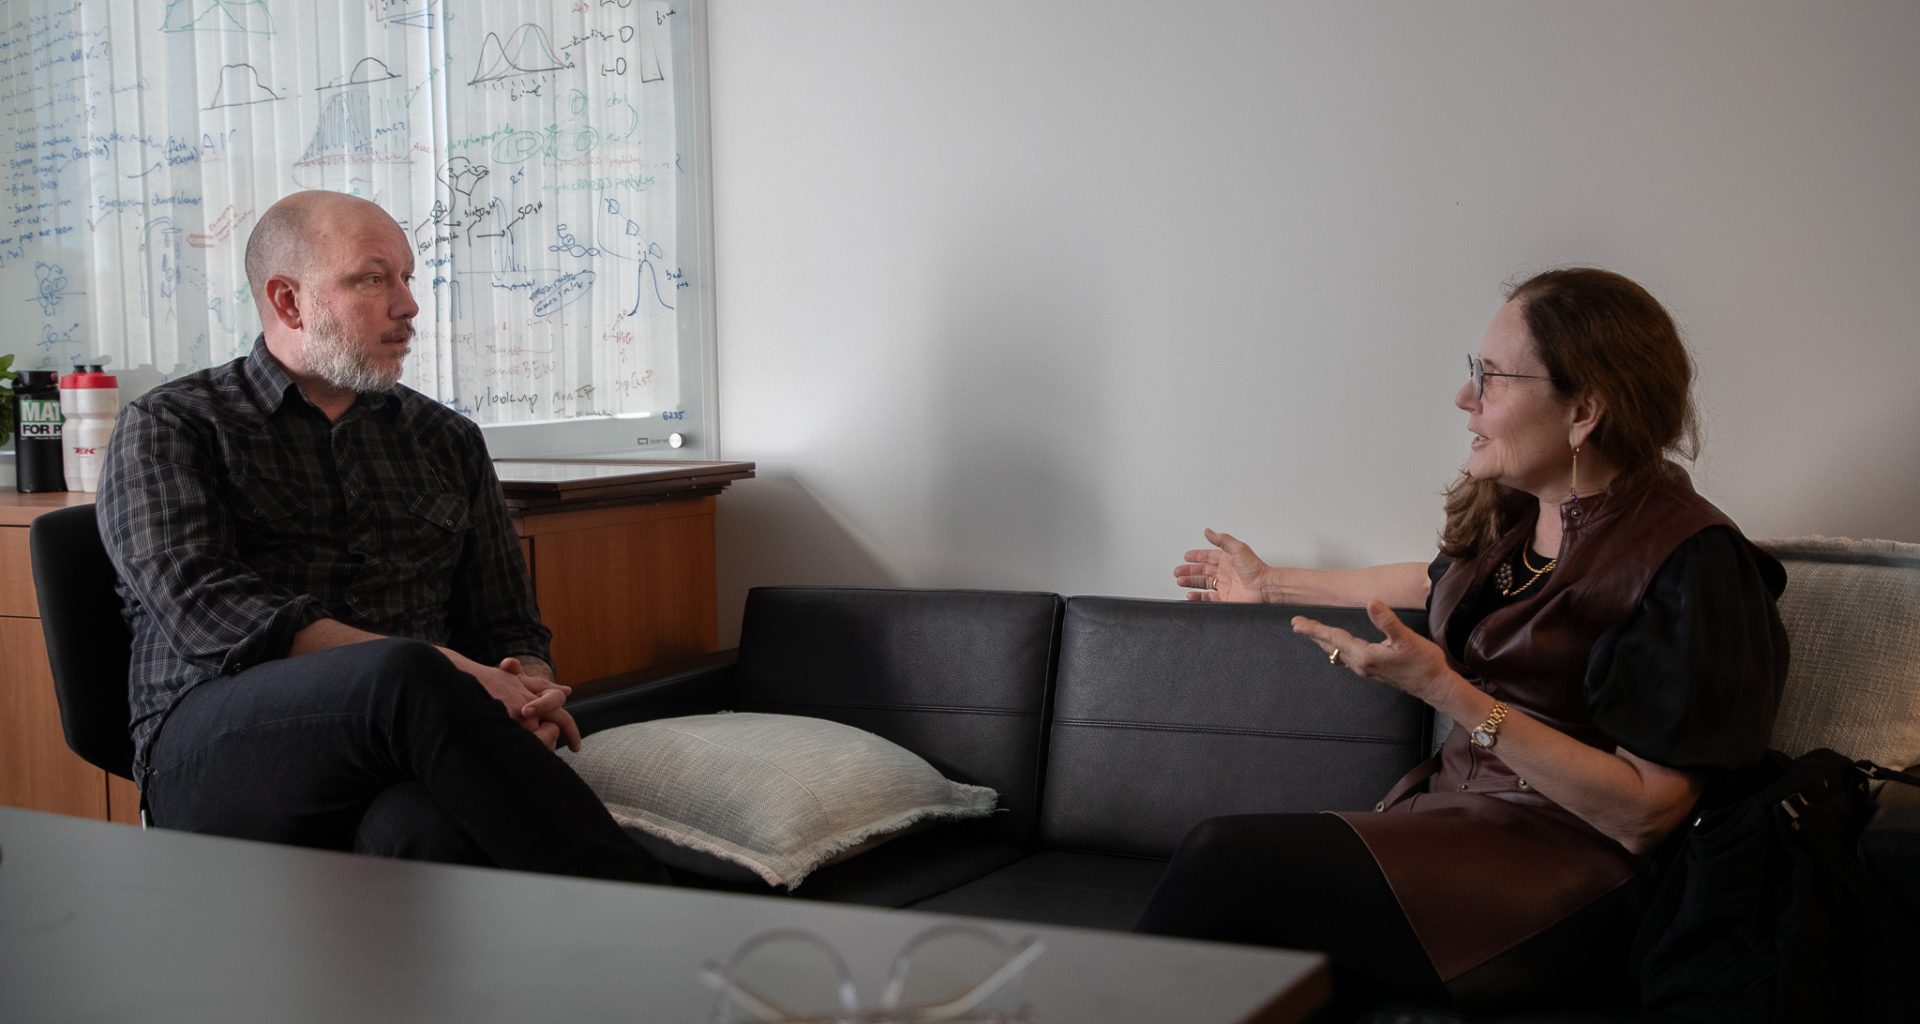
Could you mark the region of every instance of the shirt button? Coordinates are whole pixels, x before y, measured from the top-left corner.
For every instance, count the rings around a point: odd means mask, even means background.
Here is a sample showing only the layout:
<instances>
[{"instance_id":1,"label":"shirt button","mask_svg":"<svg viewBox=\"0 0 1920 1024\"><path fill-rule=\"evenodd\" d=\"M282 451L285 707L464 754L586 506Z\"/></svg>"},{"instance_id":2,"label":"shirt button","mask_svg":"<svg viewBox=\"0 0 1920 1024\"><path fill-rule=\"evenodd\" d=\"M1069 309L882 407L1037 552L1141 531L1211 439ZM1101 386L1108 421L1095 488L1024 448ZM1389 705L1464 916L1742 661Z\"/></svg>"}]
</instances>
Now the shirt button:
<instances>
[{"instance_id":1,"label":"shirt button","mask_svg":"<svg viewBox=\"0 0 1920 1024\"><path fill-rule=\"evenodd\" d=\"M1383 812L1386 808L1384 802L1376 803L1374 808L1375 812Z\"/></svg>"},{"instance_id":2,"label":"shirt button","mask_svg":"<svg viewBox=\"0 0 1920 1024\"><path fill-rule=\"evenodd\" d=\"M1518 780L1518 788L1525 789L1530 788L1527 780L1522 778Z\"/></svg>"},{"instance_id":3,"label":"shirt button","mask_svg":"<svg viewBox=\"0 0 1920 1024\"><path fill-rule=\"evenodd\" d=\"M1468 784L1463 782L1459 786L1459 790L1464 791L1468 790Z\"/></svg>"}]
</instances>

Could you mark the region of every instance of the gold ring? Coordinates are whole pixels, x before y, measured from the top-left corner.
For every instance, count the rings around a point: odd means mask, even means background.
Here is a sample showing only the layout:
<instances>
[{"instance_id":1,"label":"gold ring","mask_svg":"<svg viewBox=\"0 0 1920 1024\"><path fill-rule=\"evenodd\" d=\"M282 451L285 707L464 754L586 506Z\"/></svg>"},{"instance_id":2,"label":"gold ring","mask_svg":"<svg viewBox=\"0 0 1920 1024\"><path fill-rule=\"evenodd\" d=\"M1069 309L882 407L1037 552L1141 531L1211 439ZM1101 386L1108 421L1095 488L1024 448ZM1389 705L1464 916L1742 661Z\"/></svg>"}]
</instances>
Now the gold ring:
<instances>
[{"instance_id":1,"label":"gold ring","mask_svg":"<svg viewBox=\"0 0 1920 1024\"><path fill-rule=\"evenodd\" d=\"M1330 652L1328 660L1330 665L1339 666L1342 664L1341 651L1336 647Z\"/></svg>"}]
</instances>

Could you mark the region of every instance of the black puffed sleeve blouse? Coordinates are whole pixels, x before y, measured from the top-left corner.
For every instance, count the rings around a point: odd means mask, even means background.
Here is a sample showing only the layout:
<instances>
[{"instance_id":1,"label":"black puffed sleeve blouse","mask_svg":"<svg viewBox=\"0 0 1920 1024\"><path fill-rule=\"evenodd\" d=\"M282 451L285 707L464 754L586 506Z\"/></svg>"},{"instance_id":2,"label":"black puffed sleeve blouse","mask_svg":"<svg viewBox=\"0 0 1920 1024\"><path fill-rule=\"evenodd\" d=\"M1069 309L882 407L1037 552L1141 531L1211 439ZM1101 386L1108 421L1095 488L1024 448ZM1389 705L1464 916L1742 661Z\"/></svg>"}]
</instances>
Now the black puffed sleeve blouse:
<instances>
[{"instance_id":1,"label":"black puffed sleeve blouse","mask_svg":"<svg viewBox=\"0 0 1920 1024\"><path fill-rule=\"evenodd\" d=\"M1634 615L1601 636L1590 656L1583 684L1594 723L1635 755L1674 769L1703 772L1751 765L1766 750L1787 669L1790 648L1774 602L1785 586L1785 568L1728 526L1703 530L1677 547L1653 578ZM1456 612L1472 617L1451 633L1462 637L1502 599L1490 584L1490 592ZM1451 561L1442 555L1428 569L1436 582Z\"/></svg>"}]
</instances>

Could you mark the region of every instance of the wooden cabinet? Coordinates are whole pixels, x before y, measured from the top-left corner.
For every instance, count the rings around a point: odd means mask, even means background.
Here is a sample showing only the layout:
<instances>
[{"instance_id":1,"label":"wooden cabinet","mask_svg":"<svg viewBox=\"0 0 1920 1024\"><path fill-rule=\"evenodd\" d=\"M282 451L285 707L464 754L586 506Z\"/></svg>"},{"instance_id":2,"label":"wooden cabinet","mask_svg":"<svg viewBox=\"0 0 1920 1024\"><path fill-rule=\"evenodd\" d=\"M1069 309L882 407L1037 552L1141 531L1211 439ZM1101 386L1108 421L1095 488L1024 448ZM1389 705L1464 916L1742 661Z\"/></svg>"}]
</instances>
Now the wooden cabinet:
<instances>
[{"instance_id":1,"label":"wooden cabinet","mask_svg":"<svg viewBox=\"0 0 1920 1024\"><path fill-rule=\"evenodd\" d=\"M544 620L554 633L553 657L562 681L580 683L713 652L718 645L714 544L715 487L695 495L641 495L588 508L521 509L513 515ZM44 511L92 500L90 494L22 494L0 487L0 804L129 823L138 821L138 794L132 784L98 770L72 753L63 738L33 589L27 543L28 524Z\"/></svg>"},{"instance_id":2,"label":"wooden cabinet","mask_svg":"<svg viewBox=\"0 0 1920 1024\"><path fill-rule=\"evenodd\" d=\"M600 508L517 513L516 518L543 621L553 630L552 655L561 682L579 683L713 652L718 646L714 534L715 497L705 496Z\"/></svg>"}]
</instances>

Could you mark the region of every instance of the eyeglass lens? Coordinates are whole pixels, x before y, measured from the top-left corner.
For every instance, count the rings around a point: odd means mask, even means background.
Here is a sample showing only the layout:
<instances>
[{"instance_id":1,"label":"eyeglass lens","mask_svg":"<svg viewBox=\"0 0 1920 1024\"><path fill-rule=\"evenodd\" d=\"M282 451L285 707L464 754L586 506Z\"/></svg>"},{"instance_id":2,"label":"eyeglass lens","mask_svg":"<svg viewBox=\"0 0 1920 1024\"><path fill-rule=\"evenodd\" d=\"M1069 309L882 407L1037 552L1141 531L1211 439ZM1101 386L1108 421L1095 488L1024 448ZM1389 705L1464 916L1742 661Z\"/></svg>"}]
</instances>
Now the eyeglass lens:
<instances>
[{"instance_id":1,"label":"eyeglass lens","mask_svg":"<svg viewBox=\"0 0 1920 1024\"><path fill-rule=\"evenodd\" d=\"M1014 945L976 927L950 925L933 928L912 940L898 956L883 996L883 1006L890 1010L917 1010L920 1020L980 1019L1013 1021L1025 1018L1020 975L1039 951L1037 941Z\"/></svg>"},{"instance_id":2,"label":"eyeglass lens","mask_svg":"<svg viewBox=\"0 0 1920 1024\"><path fill-rule=\"evenodd\" d=\"M856 1013L858 1002L846 964L835 950L816 935L790 930L778 930L760 935L743 946L718 975L719 995L711 1021L715 1024L762 1024L791 1020L843 1020Z\"/></svg>"},{"instance_id":3,"label":"eyeglass lens","mask_svg":"<svg viewBox=\"0 0 1920 1024\"><path fill-rule=\"evenodd\" d=\"M934 1024L938 1022L1022 1022L1030 1019L1021 977L1045 947L1036 937L1010 943L985 929L969 924L942 924L909 939L896 956L878 1007L862 1008L845 959L819 935L796 929L775 929L748 940L725 965L708 962L701 980L716 991L717 999L708 1024L856 1024Z\"/></svg>"}]
</instances>

